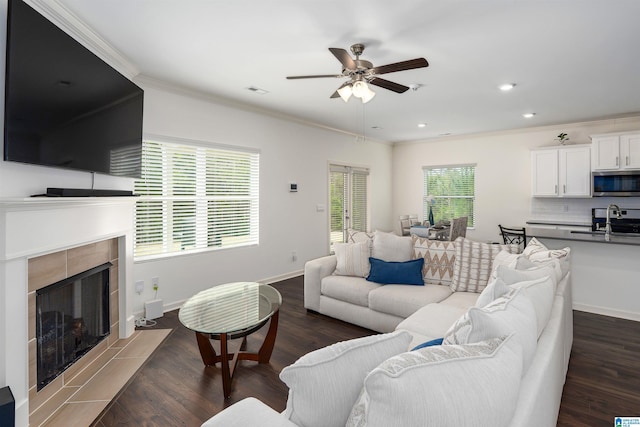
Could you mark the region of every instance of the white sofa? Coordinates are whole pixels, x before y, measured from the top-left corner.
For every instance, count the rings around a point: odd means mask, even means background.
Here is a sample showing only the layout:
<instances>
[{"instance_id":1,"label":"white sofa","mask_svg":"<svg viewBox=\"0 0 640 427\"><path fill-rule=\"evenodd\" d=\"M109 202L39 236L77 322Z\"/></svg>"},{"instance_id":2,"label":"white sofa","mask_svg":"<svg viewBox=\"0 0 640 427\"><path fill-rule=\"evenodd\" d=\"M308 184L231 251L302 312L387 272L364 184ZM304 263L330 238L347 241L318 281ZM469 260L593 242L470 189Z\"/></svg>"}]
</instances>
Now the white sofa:
<instances>
[{"instance_id":1,"label":"white sofa","mask_svg":"<svg viewBox=\"0 0 640 427\"><path fill-rule=\"evenodd\" d=\"M457 286L430 284L420 286L371 284L362 278L334 275L338 262L335 256L310 261L305 268L305 307L382 332L394 332L342 343L309 353L281 372L281 378L291 388L286 410L281 414L253 398L244 399L205 422L203 426L362 426L395 425L552 426L556 424L573 338L573 323L568 249L550 251L534 239L521 256L465 239L456 241L457 248L434 247L431 254L430 243L413 238L414 259L420 254L431 263L441 263L446 250L456 250L457 260L448 259L443 263L453 268L425 272L424 280L458 281ZM492 253L488 271L482 271L481 276L490 276L476 292L458 291L461 282L469 282L471 249ZM406 352L416 345L436 338L444 338L444 345ZM368 289L367 306L355 290L356 285ZM516 320L496 321L496 317L507 313L507 306ZM478 345L492 348L493 353L469 354L477 351ZM344 288L341 294L336 279Z\"/></svg>"}]
</instances>

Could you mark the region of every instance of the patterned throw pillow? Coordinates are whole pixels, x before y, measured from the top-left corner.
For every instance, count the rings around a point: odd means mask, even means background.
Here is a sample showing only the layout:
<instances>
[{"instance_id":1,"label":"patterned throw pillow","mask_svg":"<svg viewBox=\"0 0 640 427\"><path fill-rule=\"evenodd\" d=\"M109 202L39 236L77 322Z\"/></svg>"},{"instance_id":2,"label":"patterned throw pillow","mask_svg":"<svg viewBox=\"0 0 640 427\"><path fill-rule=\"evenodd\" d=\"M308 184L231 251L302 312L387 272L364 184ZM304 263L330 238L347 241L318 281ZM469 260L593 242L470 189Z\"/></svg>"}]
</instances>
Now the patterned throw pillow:
<instances>
[{"instance_id":1,"label":"patterned throw pillow","mask_svg":"<svg viewBox=\"0 0 640 427\"><path fill-rule=\"evenodd\" d=\"M467 345L433 346L400 354L384 361L365 378L362 391L347 421L347 427L429 426L507 426L515 411L521 379L522 362L521 351L513 336L505 336Z\"/></svg>"},{"instance_id":2,"label":"patterned throw pillow","mask_svg":"<svg viewBox=\"0 0 640 427\"><path fill-rule=\"evenodd\" d=\"M414 259L424 258L423 272L423 281L427 284L438 284L447 286L451 286L456 251L454 242L445 241L431 240L413 235Z\"/></svg>"},{"instance_id":3,"label":"patterned throw pillow","mask_svg":"<svg viewBox=\"0 0 640 427\"><path fill-rule=\"evenodd\" d=\"M369 254L369 246L367 242L361 242L357 243L334 243L334 250L337 261L336 269L334 274L338 275L364 277L368 276L370 271Z\"/></svg>"},{"instance_id":4,"label":"patterned throw pillow","mask_svg":"<svg viewBox=\"0 0 640 427\"><path fill-rule=\"evenodd\" d=\"M492 270L493 261L500 251L506 251L510 253L519 253L519 246L514 244L509 245L499 244L493 244L474 241L461 237L455 240L455 258L451 288L452 292L472 292L481 293L488 283Z\"/></svg>"},{"instance_id":5,"label":"patterned throw pillow","mask_svg":"<svg viewBox=\"0 0 640 427\"><path fill-rule=\"evenodd\" d=\"M549 250L545 245L540 242L534 237L527 245L522 254L528 258L532 261L541 261L550 259L555 258L559 259L568 258L570 252L570 248L566 247L562 249L555 249Z\"/></svg>"}]
</instances>

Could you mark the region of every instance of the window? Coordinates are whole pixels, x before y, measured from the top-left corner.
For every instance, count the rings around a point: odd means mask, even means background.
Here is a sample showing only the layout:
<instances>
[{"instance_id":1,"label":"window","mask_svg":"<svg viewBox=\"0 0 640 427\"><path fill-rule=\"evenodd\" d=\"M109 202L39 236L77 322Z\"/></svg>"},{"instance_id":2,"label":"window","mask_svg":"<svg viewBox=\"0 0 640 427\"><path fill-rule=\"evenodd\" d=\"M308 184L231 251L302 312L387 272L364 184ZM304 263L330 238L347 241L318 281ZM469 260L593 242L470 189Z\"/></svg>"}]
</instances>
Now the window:
<instances>
[{"instance_id":1,"label":"window","mask_svg":"<svg viewBox=\"0 0 640 427\"><path fill-rule=\"evenodd\" d=\"M259 154L253 151L182 144L144 141L142 149L142 177L135 181L135 191L140 197L136 204L135 214L136 218L134 253L135 258L199 251L208 249L258 244L259 204Z\"/></svg>"},{"instance_id":2,"label":"window","mask_svg":"<svg viewBox=\"0 0 640 427\"><path fill-rule=\"evenodd\" d=\"M474 216L475 184L475 165L454 165L450 166L423 167L423 217L428 219L429 207L431 207L435 221L446 220L464 216L468 216L468 227L473 227L475 223ZM426 196L434 196L434 201L430 205Z\"/></svg>"},{"instance_id":3,"label":"window","mask_svg":"<svg viewBox=\"0 0 640 427\"><path fill-rule=\"evenodd\" d=\"M353 229L363 231L367 231L368 227L368 212L367 199L368 169L338 165L330 165L330 244L346 241L346 233L347 229Z\"/></svg>"}]
</instances>

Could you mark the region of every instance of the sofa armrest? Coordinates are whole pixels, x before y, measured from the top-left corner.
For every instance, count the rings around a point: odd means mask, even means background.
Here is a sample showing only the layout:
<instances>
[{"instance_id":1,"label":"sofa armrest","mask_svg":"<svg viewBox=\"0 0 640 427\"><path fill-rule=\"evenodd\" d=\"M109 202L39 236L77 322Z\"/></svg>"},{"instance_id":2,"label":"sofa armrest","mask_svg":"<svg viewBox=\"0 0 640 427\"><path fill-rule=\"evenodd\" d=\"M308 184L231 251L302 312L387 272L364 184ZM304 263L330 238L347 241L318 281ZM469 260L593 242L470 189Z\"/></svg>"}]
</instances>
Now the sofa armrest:
<instances>
[{"instance_id":1,"label":"sofa armrest","mask_svg":"<svg viewBox=\"0 0 640 427\"><path fill-rule=\"evenodd\" d=\"M250 397L242 400L230 406L203 423L201 427L243 427L252 426L275 427L298 427L280 413L279 413L257 399Z\"/></svg>"},{"instance_id":2,"label":"sofa armrest","mask_svg":"<svg viewBox=\"0 0 640 427\"><path fill-rule=\"evenodd\" d=\"M337 263L337 259L335 255L331 255L307 261L305 265L304 274L304 304L305 308L319 312L321 289L321 282L323 278L332 274L335 270Z\"/></svg>"}]
</instances>

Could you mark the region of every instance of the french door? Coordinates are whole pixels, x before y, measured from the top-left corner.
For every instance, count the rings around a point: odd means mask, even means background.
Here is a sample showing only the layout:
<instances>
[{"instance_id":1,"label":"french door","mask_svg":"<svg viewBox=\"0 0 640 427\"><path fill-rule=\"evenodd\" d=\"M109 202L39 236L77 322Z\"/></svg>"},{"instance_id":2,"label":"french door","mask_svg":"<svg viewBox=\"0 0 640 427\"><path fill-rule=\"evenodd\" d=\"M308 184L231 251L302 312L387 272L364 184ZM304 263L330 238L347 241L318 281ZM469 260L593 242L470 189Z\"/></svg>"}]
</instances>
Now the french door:
<instances>
[{"instance_id":1,"label":"french door","mask_svg":"<svg viewBox=\"0 0 640 427\"><path fill-rule=\"evenodd\" d=\"M368 231L368 180L369 170L365 168L331 164L330 169L329 191L330 197L330 244L332 249L334 243L347 242L347 230L351 229L361 231Z\"/></svg>"}]
</instances>

